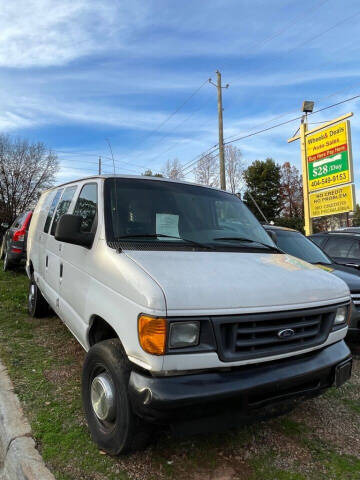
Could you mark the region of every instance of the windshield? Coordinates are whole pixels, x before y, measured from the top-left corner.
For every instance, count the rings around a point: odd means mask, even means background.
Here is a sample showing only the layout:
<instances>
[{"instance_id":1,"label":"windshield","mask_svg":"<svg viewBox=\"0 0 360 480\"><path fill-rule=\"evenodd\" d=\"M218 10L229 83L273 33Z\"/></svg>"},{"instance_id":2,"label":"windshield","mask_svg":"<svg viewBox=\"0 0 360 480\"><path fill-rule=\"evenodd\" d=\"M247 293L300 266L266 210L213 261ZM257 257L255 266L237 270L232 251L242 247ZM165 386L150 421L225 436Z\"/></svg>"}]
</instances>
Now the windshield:
<instances>
[{"instance_id":1,"label":"windshield","mask_svg":"<svg viewBox=\"0 0 360 480\"><path fill-rule=\"evenodd\" d=\"M279 230L273 230L277 236L277 244L284 252L314 264L318 263L331 264L331 261L320 248L302 234L298 232Z\"/></svg>"},{"instance_id":2,"label":"windshield","mask_svg":"<svg viewBox=\"0 0 360 480\"><path fill-rule=\"evenodd\" d=\"M163 244L175 249L180 245L190 245L193 249L197 246L218 247L222 249L249 249L259 248L264 251L274 252L274 244L258 221L242 202L234 195L213 189L178 183L145 179L109 178L105 180L105 202L106 236L108 242L124 242L133 244L133 248L140 248L145 241L147 246L162 248Z\"/></svg>"}]
</instances>

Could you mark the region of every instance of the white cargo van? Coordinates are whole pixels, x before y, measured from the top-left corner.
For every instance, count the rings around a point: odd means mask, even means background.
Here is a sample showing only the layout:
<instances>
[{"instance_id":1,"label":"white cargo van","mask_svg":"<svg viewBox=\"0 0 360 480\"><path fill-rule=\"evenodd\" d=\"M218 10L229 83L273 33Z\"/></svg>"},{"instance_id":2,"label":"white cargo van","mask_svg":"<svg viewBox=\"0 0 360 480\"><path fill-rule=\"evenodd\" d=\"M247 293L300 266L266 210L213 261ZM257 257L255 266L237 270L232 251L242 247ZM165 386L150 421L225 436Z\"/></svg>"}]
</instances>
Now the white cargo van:
<instances>
[{"instance_id":1,"label":"white cargo van","mask_svg":"<svg viewBox=\"0 0 360 480\"><path fill-rule=\"evenodd\" d=\"M115 454L142 447L149 439L151 423L207 422L215 416L231 426L239 420L259 415L295 399L313 397L333 385L341 386L351 375L351 355L344 341L350 310L350 297L347 285L337 277L280 251L244 204L234 195L215 189L188 183L148 177L114 176L96 176L65 184L49 190L42 195L35 209L28 236L27 272L30 279L28 303L30 315L41 316L51 307L88 352L83 368L82 391L85 414L93 438L103 450Z\"/></svg>"}]
</instances>

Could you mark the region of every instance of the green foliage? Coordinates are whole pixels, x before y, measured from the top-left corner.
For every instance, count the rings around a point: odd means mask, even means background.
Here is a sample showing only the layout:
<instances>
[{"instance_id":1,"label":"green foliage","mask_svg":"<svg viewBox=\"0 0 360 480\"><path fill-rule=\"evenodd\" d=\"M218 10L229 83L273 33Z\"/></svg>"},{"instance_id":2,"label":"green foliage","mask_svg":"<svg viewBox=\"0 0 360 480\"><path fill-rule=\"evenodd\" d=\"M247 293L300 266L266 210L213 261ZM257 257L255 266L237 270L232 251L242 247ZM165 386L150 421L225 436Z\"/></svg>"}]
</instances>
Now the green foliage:
<instances>
[{"instance_id":1,"label":"green foliage","mask_svg":"<svg viewBox=\"0 0 360 480\"><path fill-rule=\"evenodd\" d=\"M279 215L281 208L281 197L280 193L281 179L280 166L276 164L273 159L268 158L264 161L256 160L244 171L244 177L247 189L244 195L244 200L247 205L259 220L263 220L251 197L252 196L266 217L268 221L272 220Z\"/></svg>"},{"instance_id":2,"label":"green foliage","mask_svg":"<svg viewBox=\"0 0 360 480\"><path fill-rule=\"evenodd\" d=\"M274 224L276 225L294 229L299 231L304 234L304 221L303 217L286 217L282 216L284 217L278 217L274 219Z\"/></svg>"}]
</instances>

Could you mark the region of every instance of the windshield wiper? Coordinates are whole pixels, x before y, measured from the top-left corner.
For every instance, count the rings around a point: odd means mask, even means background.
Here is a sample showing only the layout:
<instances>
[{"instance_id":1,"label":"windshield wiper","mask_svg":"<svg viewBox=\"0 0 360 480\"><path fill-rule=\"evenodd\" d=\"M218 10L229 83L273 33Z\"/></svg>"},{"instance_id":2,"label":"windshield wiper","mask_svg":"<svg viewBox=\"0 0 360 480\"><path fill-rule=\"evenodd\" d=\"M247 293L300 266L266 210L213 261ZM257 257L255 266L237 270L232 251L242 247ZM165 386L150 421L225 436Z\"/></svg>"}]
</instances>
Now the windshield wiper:
<instances>
[{"instance_id":1,"label":"windshield wiper","mask_svg":"<svg viewBox=\"0 0 360 480\"><path fill-rule=\"evenodd\" d=\"M195 246L208 249L211 250L215 250L215 248L214 248L209 245L203 244L186 238L163 234L135 234L131 235L125 235L117 237L116 236L116 240L131 238L171 238L181 240L187 243L193 244Z\"/></svg>"},{"instance_id":2,"label":"windshield wiper","mask_svg":"<svg viewBox=\"0 0 360 480\"><path fill-rule=\"evenodd\" d=\"M284 253L280 248L270 245L254 240L244 237L215 237L217 238L213 238L213 240L220 240L225 241L223 240L234 241L238 241L252 243L256 243L265 247L272 250L276 251L280 253Z\"/></svg>"}]
</instances>

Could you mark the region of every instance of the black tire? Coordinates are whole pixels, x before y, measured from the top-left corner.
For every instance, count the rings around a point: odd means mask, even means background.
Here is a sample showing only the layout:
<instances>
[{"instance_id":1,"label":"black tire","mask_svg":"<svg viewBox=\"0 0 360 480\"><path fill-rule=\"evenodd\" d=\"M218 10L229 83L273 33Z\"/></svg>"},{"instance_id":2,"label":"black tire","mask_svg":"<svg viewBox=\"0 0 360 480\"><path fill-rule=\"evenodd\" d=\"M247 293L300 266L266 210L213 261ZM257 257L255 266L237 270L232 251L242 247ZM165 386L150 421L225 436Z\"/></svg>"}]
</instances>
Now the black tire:
<instances>
[{"instance_id":1,"label":"black tire","mask_svg":"<svg viewBox=\"0 0 360 480\"><path fill-rule=\"evenodd\" d=\"M120 341L116 338L96 343L88 352L83 366L82 379L82 398L86 419L93 439L100 449L112 455L118 455L145 448L150 440L151 431L150 426L133 414L128 396L128 384L130 372L129 365L122 352ZM91 391L93 380L101 374L110 379L113 388L114 410L112 419L108 421L100 420L94 410L91 397Z\"/></svg>"},{"instance_id":2,"label":"black tire","mask_svg":"<svg viewBox=\"0 0 360 480\"><path fill-rule=\"evenodd\" d=\"M29 282L28 299L28 311L29 315L35 318L41 318L45 316L49 313L49 306L36 283L33 275L32 275Z\"/></svg>"}]
</instances>

